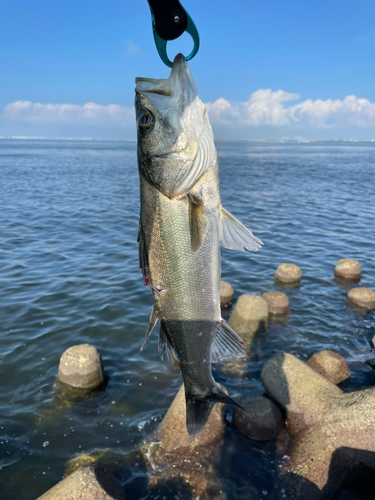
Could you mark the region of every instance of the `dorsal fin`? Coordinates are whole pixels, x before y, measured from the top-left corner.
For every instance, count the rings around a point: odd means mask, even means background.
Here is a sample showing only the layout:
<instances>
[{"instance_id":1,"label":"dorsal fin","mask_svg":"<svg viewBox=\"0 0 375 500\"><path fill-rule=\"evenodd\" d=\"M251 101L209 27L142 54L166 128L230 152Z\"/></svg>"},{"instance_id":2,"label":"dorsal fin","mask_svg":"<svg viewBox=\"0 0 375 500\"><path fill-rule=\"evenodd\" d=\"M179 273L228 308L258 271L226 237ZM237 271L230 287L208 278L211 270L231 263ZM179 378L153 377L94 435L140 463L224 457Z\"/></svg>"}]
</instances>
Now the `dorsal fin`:
<instances>
[{"instance_id":1,"label":"dorsal fin","mask_svg":"<svg viewBox=\"0 0 375 500\"><path fill-rule=\"evenodd\" d=\"M221 245L226 248L236 250L244 250L245 248L249 250L256 250L260 248L263 243L260 239L256 238L250 230L244 226L245 225L223 207L221 207L220 228L220 237Z\"/></svg>"},{"instance_id":2,"label":"dorsal fin","mask_svg":"<svg viewBox=\"0 0 375 500\"><path fill-rule=\"evenodd\" d=\"M216 362L224 359L231 358L237 358L246 355L245 344L241 338L237 334L223 319L217 328L216 335L212 350L211 358L211 362Z\"/></svg>"}]
</instances>

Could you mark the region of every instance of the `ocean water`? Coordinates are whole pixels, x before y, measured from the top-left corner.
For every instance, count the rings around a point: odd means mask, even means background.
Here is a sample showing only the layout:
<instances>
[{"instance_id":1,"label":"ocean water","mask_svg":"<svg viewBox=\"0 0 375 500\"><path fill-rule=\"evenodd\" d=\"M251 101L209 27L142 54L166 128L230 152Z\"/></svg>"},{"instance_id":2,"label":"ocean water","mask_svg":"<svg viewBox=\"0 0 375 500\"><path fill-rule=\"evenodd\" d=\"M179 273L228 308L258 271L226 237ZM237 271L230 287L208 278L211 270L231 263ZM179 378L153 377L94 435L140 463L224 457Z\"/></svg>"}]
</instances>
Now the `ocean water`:
<instances>
[{"instance_id":1,"label":"ocean water","mask_svg":"<svg viewBox=\"0 0 375 500\"><path fill-rule=\"evenodd\" d=\"M33 500L62 479L67 461L76 455L108 449L125 454L134 451L160 423L182 382L178 369L160 361L157 354L157 333L153 333L142 353L140 352L152 304L151 291L144 286L138 264L137 236L139 212L139 190L135 143L78 141L0 140L0 489L2 500ZM370 342L375 333L375 314L359 312L347 305L346 294L351 286L334 279L333 270L339 258L357 258L363 267L360 285L375 289L375 144L316 143L312 144L272 144L219 142L218 149L223 205L241 219L266 245L257 253L222 250L222 277L235 288L235 300L240 294L279 290L288 295L292 313L285 319L270 322L267 332L257 335L244 378L228 376L216 365L213 374L238 399L264 393L259 377L263 364L277 352L290 352L303 359L322 349L333 349L345 358L353 375L343 388L349 391L375 384L373 370L366 362L375 358ZM228 499L264 498L264 491L271 491L276 476L272 444L252 444L232 427L230 408L226 433L226 453L218 470ZM105 389L87 399L65 400L56 381L59 358L66 348L79 343L91 343L101 351L106 378ZM273 277L278 264L289 261L302 267L303 278L299 286L292 288L277 287ZM145 480L141 471L123 480L128 499L154 498L141 485Z\"/></svg>"}]
</instances>

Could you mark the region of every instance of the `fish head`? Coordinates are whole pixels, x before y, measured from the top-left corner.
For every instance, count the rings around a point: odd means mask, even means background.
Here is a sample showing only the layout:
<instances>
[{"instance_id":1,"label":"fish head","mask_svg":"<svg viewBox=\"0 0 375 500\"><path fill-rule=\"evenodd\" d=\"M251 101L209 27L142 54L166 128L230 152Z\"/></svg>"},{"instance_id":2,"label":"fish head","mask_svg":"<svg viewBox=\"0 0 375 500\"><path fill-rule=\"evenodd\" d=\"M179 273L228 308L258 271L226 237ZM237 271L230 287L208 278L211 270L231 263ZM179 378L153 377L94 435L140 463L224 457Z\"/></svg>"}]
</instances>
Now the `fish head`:
<instances>
[{"instance_id":1,"label":"fish head","mask_svg":"<svg viewBox=\"0 0 375 500\"><path fill-rule=\"evenodd\" d=\"M212 131L205 106L199 98L197 88L188 64L182 54L178 54L175 58L169 79L136 78L136 94L135 101L137 128L138 150L138 161L140 172L147 180L169 198L180 197L189 191L211 165L216 153Z\"/></svg>"}]
</instances>

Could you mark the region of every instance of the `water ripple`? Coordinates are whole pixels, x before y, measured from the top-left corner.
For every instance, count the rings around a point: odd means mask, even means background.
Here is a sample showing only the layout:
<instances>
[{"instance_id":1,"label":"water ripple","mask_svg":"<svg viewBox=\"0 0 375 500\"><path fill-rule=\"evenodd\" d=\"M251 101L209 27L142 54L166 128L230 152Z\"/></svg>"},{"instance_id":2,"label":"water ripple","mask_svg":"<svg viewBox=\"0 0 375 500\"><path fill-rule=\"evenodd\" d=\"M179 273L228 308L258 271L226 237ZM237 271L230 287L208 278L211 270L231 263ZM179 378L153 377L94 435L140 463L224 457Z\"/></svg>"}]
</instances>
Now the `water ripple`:
<instances>
[{"instance_id":1,"label":"water ripple","mask_svg":"<svg viewBox=\"0 0 375 500\"><path fill-rule=\"evenodd\" d=\"M27 141L0 141L0 156L2 207L0 214L0 375L2 382L0 460L4 498L32 500L61 479L66 461L76 454L111 447L128 453L157 426L182 382L179 371L159 360L157 354L157 335L153 333L141 355L139 350L143 340L152 304L151 292L143 286L137 260L137 237L139 210L139 186L135 143ZM320 349L334 349L346 358L353 375L344 390L353 390L373 383L372 369L365 362L375 356L370 341L375 334L375 314L360 312L348 307L346 296L349 286L333 278L333 267L342 256L361 261L363 274L361 285L375 288L375 261L373 250L375 220L373 178L375 158L373 145L340 145L336 144L270 145L239 143L218 143L223 205L246 224L266 245L257 253L222 251L222 277L234 286L236 300L241 293L260 293L271 290L283 291L289 298L292 312L286 319L270 321L269 329L255 338L247 372L242 379L228 376L215 366L215 378L227 386L231 394L243 397L262 394L263 388L258 378L264 362L277 352L291 352L303 359ZM107 380L106 389L89 400L66 402L55 381L60 356L67 347L84 341L96 345L102 354ZM228 445L222 471L225 488L234 483L239 498L248 498L244 492L252 491L257 499L274 478L269 449L247 447L229 425L226 437ZM302 283L294 289L274 284L273 274L281 262L293 262L303 269ZM240 473L244 462L259 472L251 477Z\"/></svg>"}]
</instances>

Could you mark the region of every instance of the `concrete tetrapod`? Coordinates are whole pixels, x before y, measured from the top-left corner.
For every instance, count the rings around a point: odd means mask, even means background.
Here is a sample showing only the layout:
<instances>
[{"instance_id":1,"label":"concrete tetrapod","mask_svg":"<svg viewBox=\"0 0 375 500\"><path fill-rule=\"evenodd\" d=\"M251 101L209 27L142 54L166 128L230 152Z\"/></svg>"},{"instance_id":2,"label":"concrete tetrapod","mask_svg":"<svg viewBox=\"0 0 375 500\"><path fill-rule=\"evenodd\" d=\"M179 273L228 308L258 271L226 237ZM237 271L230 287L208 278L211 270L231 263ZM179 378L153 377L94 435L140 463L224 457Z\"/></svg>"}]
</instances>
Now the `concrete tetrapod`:
<instances>
[{"instance_id":1,"label":"concrete tetrapod","mask_svg":"<svg viewBox=\"0 0 375 500\"><path fill-rule=\"evenodd\" d=\"M125 500L125 494L120 484L114 475L100 465L96 464L79 468L36 500Z\"/></svg>"},{"instance_id":2,"label":"concrete tetrapod","mask_svg":"<svg viewBox=\"0 0 375 500\"><path fill-rule=\"evenodd\" d=\"M301 269L297 265L290 263L284 263L279 265L275 273L275 281L284 284L288 284L290 285L295 284L301 281L302 274Z\"/></svg>"},{"instance_id":3,"label":"concrete tetrapod","mask_svg":"<svg viewBox=\"0 0 375 500\"><path fill-rule=\"evenodd\" d=\"M237 333L238 333L245 343L247 352L249 355L252 342L256 333L266 330L268 325L268 306L266 300L262 297L256 295L246 294L242 294L238 299L233 310L228 322L229 326ZM234 376L242 376L246 373L248 360L246 357L239 358L225 359L221 364L221 368L226 374Z\"/></svg>"},{"instance_id":4,"label":"concrete tetrapod","mask_svg":"<svg viewBox=\"0 0 375 500\"><path fill-rule=\"evenodd\" d=\"M75 388L86 389L93 389L101 385L104 379L103 376L100 353L95 347L88 344L83 344L70 347L63 353L60 359L58 374L60 381Z\"/></svg>"},{"instance_id":5,"label":"concrete tetrapod","mask_svg":"<svg viewBox=\"0 0 375 500\"><path fill-rule=\"evenodd\" d=\"M245 408L246 412L236 407L233 413L233 424L246 436L257 441L265 441L275 439L284 427L284 421L280 410L273 402L264 396L250 397L240 401L241 405Z\"/></svg>"},{"instance_id":6,"label":"concrete tetrapod","mask_svg":"<svg viewBox=\"0 0 375 500\"><path fill-rule=\"evenodd\" d=\"M255 334L262 331L266 330L268 325L268 306L266 300L259 296L248 294L243 294L238 299L228 322L229 326L238 333L247 345L251 343Z\"/></svg>"},{"instance_id":7,"label":"concrete tetrapod","mask_svg":"<svg viewBox=\"0 0 375 500\"><path fill-rule=\"evenodd\" d=\"M221 488L221 481L215 470L215 465L219 462L223 443L223 437L226 425L226 405L220 404L215 405L203 430L193 438L188 435L186 427L186 410L184 386L182 386L177 394L160 425L141 449L145 461L148 469L149 481L148 489L162 485L172 481L180 481L182 487L189 488L194 498L206 499L225 500L226 497ZM226 392L225 388L218 384Z\"/></svg>"},{"instance_id":8,"label":"concrete tetrapod","mask_svg":"<svg viewBox=\"0 0 375 500\"><path fill-rule=\"evenodd\" d=\"M285 410L288 427L293 436L293 442L287 458L283 463L277 486L277 498L286 498L290 500L314 500L331 499L349 481L354 481L375 470L375 387L349 393L344 392L293 355L284 353L276 355L264 364L261 374L261 380L268 394Z\"/></svg>"},{"instance_id":9,"label":"concrete tetrapod","mask_svg":"<svg viewBox=\"0 0 375 500\"><path fill-rule=\"evenodd\" d=\"M306 362L309 366L322 375L335 385L351 377L351 373L344 358L334 351L328 350L324 350L313 354Z\"/></svg>"},{"instance_id":10,"label":"concrete tetrapod","mask_svg":"<svg viewBox=\"0 0 375 500\"><path fill-rule=\"evenodd\" d=\"M346 279L350 280L354 280L358 281L361 277L361 266L359 262L355 260L349 259L340 259L337 264L334 271L335 276Z\"/></svg>"},{"instance_id":11,"label":"concrete tetrapod","mask_svg":"<svg viewBox=\"0 0 375 500\"><path fill-rule=\"evenodd\" d=\"M143 495L152 498L198 497L202 500L226 500L225 494L222 490L222 482L216 471L216 467L220 460L224 433L226 426L226 405L216 403L203 430L192 439L188 434L186 428L186 411L184 385L178 392L162 421L154 432L142 446L140 450L131 453L121 454L114 450L109 449L98 451L88 455L82 454L72 458L67 464L66 470L68 474L85 464L100 465L114 473L139 475L144 474L148 479L147 483L139 489L144 489ZM225 388L218 384L226 392Z\"/></svg>"},{"instance_id":12,"label":"concrete tetrapod","mask_svg":"<svg viewBox=\"0 0 375 500\"><path fill-rule=\"evenodd\" d=\"M232 286L227 282L225 281L221 281L220 284L220 302L221 308L229 308L232 303L234 295L234 291Z\"/></svg>"},{"instance_id":13,"label":"concrete tetrapod","mask_svg":"<svg viewBox=\"0 0 375 500\"><path fill-rule=\"evenodd\" d=\"M349 291L347 296L350 303L359 308L367 310L375 310L375 292L371 289L363 287L356 287L358 288L353 288Z\"/></svg>"},{"instance_id":14,"label":"concrete tetrapod","mask_svg":"<svg viewBox=\"0 0 375 500\"><path fill-rule=\"evenodd\" d=\"M268 311L270 316L285 316L289 311L289 300L287 296L281 292L274 292L265 292L261 295L266 301L268 305Z\"/></svg>"}]
</instances>

